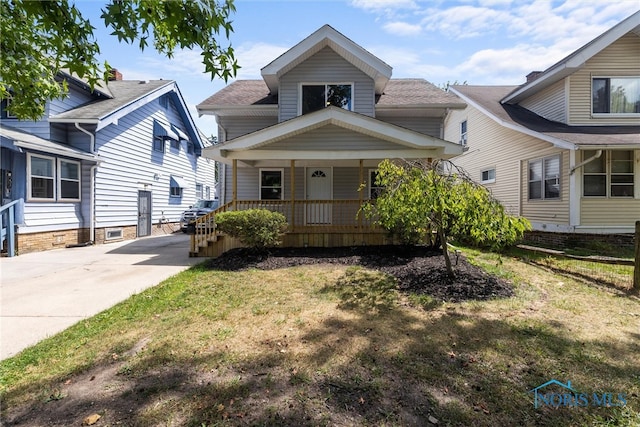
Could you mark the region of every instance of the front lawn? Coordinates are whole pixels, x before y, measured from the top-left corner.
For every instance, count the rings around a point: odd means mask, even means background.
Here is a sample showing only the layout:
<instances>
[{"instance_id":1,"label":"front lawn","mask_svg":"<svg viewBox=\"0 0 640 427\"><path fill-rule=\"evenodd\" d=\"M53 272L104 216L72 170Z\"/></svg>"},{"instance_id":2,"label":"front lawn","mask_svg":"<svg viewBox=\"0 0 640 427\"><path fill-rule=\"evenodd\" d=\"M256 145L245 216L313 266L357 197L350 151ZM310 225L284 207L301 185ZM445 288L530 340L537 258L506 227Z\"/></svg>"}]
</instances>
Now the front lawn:
<instances>
[{"instance_id":1,"label":"front lawn","mask_svg":"<svg viewBox=\"0 0 640 427\"><path fill-rule=\"evenodd\" d=\"M254 262L244 269L212 269L213 263L203 263L0 363L2 412L1 425L58 426L79 425L92 414L101 416L94 425L177 426L251 425L440 426L565 426L569 425L630 426L640 425L640 301L622 290L586 284L504 255L463 250L470 262L499 277L498 283L486 273L478 276L492 285L508 282L513 289L471 299L473 288L453 297L420 290L418 278L410 287L386 273L396 271L354 256L350 260L313 257L311 266L302 257ZM534 388L551 380L570 384L580 397L576 401L556 384L540 391L539 408L534 408ZM391 261L402 271L405 263L418 261L397 256ZM433 277L424 263L417 263L426 277ZM264 270L264 265L281 267Z\"/></svg>"}]
</instances>

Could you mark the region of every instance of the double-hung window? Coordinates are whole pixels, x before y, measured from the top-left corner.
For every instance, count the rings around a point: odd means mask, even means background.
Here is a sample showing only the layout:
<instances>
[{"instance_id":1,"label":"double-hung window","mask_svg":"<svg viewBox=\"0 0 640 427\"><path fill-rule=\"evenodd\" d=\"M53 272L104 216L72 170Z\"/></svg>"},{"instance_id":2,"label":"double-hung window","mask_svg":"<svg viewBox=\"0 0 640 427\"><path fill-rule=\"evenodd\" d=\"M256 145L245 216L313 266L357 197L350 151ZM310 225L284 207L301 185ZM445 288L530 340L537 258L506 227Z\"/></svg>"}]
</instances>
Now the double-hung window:
<instances>
[{"instance_id":1,"label":"double-hung window","mask_svg":"<svg viewBox=\"0 0 640 427\"><path fill-rule=\"evenodd\" d=\"M195 193L196 199L202 199L203 197L203 184L199 183L196 183L195 186Z\"/></svg>"},{"instance_id":2,"label":"double-hung window","mask_svg":"<svg viewBox=\"0 0 640 427\"><path fill-rule=\"evenodd\" d=\"M282 200L284 195L283 193L284 181L284 169L260 169L260 185L259 190L260 196L260 200Z\"/></svg>"},{"instance_id":3,"label":"double-hung window","mask_svg":"<svg viewBox=\"0 0 640 427\"><path fill-rule=\"evenodd\" d=\"M592 150L585 150L583 153L583 161L593 157L593 159L584 165L583 174L583 196L588 197L634 197L634 150L610 150L604 151L599 157L595 157L596 151Z\"/></svg>"},{"instance_id":4,"label":"double-hung window","mask_svg":"<svg viewBox=\"0 0 640 427\"><path fill-rule=\"evenodd\" d=\"M59 188L58 197L59 200L74 201L80 201L80 162L58 159L59 182L58 187Z\"/></svg>"},{"instance_id":5,"label":"double-hung window","mask_svg":"<svg viewBox=\"0 0 640 427\"><path fill-rule=\"evenodd\" d=\"M29 198L33 200L55 200L55 158L29 154L28 156L29 188Z\"/></svg>"},{"instance_id":6,"label":"double-hung window","mask_svg":"<svg viewBox=\"0 0 640 427\"><path fill-rule=\"evenodd\" d=\"M541 200L556 199L560 198L560 155L555 155L546 158L529 161L528 166L528 200Z\"/></svg>"},{"instance_id":7,"label":"double-hung window","mask_svg":"<svg viewBox=\"0 0 640 427\"><path fill-rule=\"evenodd\" d=\"M352 111L352 84L303 84L301 87L301 114L305 114L325 108L329 106L335 106Z\"/></svg>"},{"instance_id":8,"label":"double-hung window","mask_svg":"<svg viewBox=\"0 0 640 427\"><path fill-rule=\"evenodd\" d=\"M81 162L27 153L28 168L28 199L34 201L81 201Z\"/></svg>"},{"instance_id":9,"label":"double-hung window","mask_svg":"<svg viewBox=\"0 0 640 427\"><path fill-rule=\"evenodd\" d=\"M595 114L640 114L640 77L634 76L632 77L594 77L592 80L592 112Z\"/></svg>"}]
</instances>

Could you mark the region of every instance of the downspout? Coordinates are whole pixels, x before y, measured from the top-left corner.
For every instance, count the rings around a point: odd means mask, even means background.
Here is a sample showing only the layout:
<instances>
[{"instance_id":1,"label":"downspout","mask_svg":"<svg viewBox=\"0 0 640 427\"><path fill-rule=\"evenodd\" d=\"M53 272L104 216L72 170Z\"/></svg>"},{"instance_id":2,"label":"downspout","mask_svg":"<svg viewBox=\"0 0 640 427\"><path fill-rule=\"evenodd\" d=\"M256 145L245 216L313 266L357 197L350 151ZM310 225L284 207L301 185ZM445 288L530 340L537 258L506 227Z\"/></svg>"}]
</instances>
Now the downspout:
<instances>
[{"instance_id":1,"label":"downspout","mask_svg":"<svg viewBox=\"0 0 640 427\"><path fill-rule=\"evenodd\" d=\"M95 189L95 172L97 168L97 164L90 167L90 191L89 212L90 234L89 240L88 244L94 244L95 240L95 219L94 215L95 209L95 197L94 193ZM90 152L95 155L95 135L87 130L81 127L79 123L75 122L74 124L77 129L82 132L86 134L90 137Z\"/></svg>"},{"instance_id":2,"label":"downspout","mask_svg":"<svg viewBox=\"0 0 640 427\"><path fill-rule=\"evenodd\" d=\"M591 157L587 159L575 166L571 168L570 173L570 175L574 174L574 173L577 169L598 158L602 156L602 150L600 149L601 150L597 150L595 154Z\"/></svg>"},{"instance_id":3,"label":"downspout","mask_svg":"<svg viewBox=\"0 0 640 427\"><path fill-rule=\"evenodd\" d=\"M227 168L226 163L221 163L222 167L220 173L221 173L220 194L219 198L221 206L222 205L226 204L226 170ZM219 136L221 136L217 143L222 143L226 142L227 132L225 128L219 123L218 116L216 115L214 116L219 128ZM222 139L222 141L219 140Z\"/></svg>"}]
</instances>

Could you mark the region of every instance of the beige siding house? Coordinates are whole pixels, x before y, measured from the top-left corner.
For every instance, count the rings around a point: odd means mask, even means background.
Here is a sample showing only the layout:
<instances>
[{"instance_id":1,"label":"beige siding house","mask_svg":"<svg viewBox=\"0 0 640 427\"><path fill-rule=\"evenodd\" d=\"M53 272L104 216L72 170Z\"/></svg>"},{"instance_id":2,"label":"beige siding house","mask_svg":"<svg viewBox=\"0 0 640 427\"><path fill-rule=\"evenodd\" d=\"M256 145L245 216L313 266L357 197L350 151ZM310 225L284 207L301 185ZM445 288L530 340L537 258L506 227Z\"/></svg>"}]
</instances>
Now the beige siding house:
<instances>
[{"instance_id":1,"label":"beige siding house","mask_svg":"<svg viewBox=\"0 0 640 427\"><path fill-rule=\"evenodd\" d=\"M484 183L513 213L528 217L535 230L562 233L612 234L633 232L635 221L640 220L640 13L639 11L543 72L533 72L527 76L527 82L519 86L451 86L450 92L457 95L467 103L466 109L450 112L445 121L444 139L458 142L465 146L465 152L452 160L462 167L476 180Z\"/></svg>"},{"instance_id":2,"label":"beige siding house","mask_svg":"<svg viewBox=\"0 0 640 427\"><path fill-rule=\"evenodd\" d=\"M443 140L443 119L449 111L462 109L466 106L457 96L445 92L423 79L391 79L392 68L330 26L325 25L261 69L262 80L238 80L197 105L198 112L215 116L219 127L218 144L203 150L204 155L222 163L220 195L223 204L219 211L261 207L282 212L287 218L290 227L283 243L288 246L342 246L386 243L386 234L358 215L359 208L375 194L372 177L379 163L386 158L450 158L462 153L463 146ZM205 226L215 220L216 211L211 216L202 218L192 241L192 255L215 256L237 244L226 236L219 236Z\"/></svg>"}]
</instances>

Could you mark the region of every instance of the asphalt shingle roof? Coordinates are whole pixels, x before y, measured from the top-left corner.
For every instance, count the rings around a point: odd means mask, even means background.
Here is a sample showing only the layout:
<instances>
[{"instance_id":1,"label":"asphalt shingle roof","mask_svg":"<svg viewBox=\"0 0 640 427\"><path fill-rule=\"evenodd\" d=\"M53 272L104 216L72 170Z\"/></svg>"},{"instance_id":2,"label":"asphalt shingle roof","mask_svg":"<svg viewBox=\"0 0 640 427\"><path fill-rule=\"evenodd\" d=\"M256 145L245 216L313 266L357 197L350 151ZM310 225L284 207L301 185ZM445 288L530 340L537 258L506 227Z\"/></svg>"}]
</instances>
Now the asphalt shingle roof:
<instances>
[{"instance_id":1,"label":"asphalt shingle roof","mask_svg":"<svg viewBox=\"0 0 640 427\"><path fill-rule=\"evenodd\" d=\"M444 91L423 79L393 79L388 82L383 94L375 98L377 107L426 106L450 106L455 105L463 107L464 103L455 95ZM237 80L203 101L199 106L214 106L218 107L233 106L268 105L277 105L278 101L277 95L271 95L268 88L263 80Z\"/></svg>"},{"instance_id":2,"label":"asphalt shingle roof","mask_svg":"<svg viewBox=\"0 0 640 427\"><path fill-rule=\"evenodd\" d=\"M118 80L108 82L107 86L114 98L109 99L105 98L96 100L84 105L54 116L55 119L100 119L115 111L160 88L167 85L173 85L175 81L169 80L153 80L149 81L129 80Z\"/></svg>"},{"instance_id":3,"label":"asphalt shingle roof","mask_svg":"<svg viewBox=\"0 0 640 427\"><path fill-rule=\"evenodd\" d=\"M640 126L636 125L628 126L572 126L546 119L518 105L501 104L500 100L518 86L485 86L455 85L454 89L464 96L468 98L502 121L522 126L533 131L574 144L586 146L591 145L625 145L640 144Z\"/></svg>"}]
</instances>

